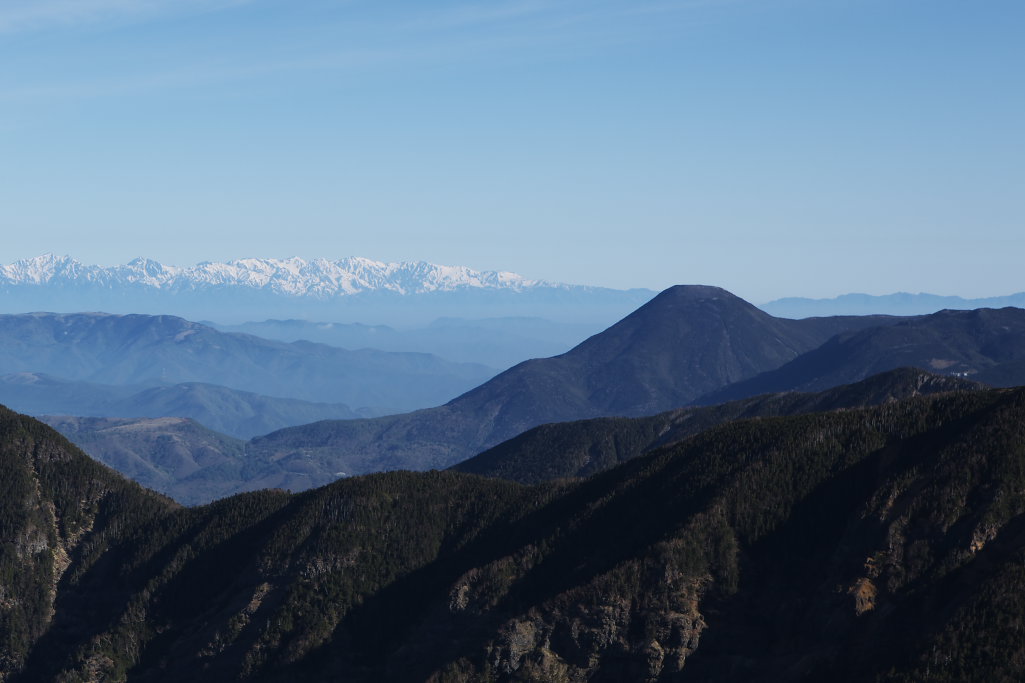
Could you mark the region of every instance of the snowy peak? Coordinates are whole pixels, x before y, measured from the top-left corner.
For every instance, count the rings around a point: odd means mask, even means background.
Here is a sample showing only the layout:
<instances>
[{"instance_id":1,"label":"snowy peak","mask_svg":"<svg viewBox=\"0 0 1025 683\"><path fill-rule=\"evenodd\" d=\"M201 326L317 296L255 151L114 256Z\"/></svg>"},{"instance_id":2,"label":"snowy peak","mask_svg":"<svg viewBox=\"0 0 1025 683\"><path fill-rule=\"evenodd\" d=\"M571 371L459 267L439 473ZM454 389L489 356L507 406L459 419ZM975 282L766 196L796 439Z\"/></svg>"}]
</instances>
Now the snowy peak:
<instances>
[{"instance_id":1,"label":"snowy peak","mask_svg":"<svg viewBox=\"0 0 1025 683\"><path fill-rule=\"evenodd\" d=\"M0 275L4 280L24 284L44 284L57 279L77 279L84 275L85 267L77 261L67 256L58 257L51 253L29 259L18 261L9 265L0 266Z\"/></svg>"},{"instance_id":2,"label":"snowy peak","mask_svg":"<svg viewBox=\"0 0 1025 683\"><path fill-rule=\"evenodd\" d=\"M126 264L109 267L86 265L70 257L46 254L0 266L0 286L51 285L88 285L141 287L172 291L186 291L213 288L237 288L262 290L284 295L328 299L367 292L383 291L399 294L410 294L467 289L498 289L519 291L537 288L567 288L567 285L538 280L529 280L515 273L500 271L478 271L462 266L448 266L422 262L386 263L359 257L351 257L333 261L323 258L308 260L297 257L282 259L245 258L223 262L205 262L189 267L168 266L148 258L137 258Z\"/></svg>"}]
</instances>

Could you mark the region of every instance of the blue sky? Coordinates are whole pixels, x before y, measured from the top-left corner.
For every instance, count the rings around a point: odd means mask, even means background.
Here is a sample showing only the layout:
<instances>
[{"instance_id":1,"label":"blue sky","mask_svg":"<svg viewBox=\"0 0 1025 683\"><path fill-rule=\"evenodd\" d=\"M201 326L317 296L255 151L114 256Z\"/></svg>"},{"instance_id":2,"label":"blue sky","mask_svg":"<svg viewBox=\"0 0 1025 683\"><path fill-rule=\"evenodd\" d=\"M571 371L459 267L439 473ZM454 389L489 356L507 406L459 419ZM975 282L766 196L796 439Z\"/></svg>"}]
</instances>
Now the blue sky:
<instances>
[{"instance_id":1,"label":"blue sky","mask_svg":"<svg viewBox=\"0 0 1025 683\"><path fill-rule=\"evenodd\" d=\"M516 271L532 277L616 287L664 287L678 282L718 284L757 303L785 295L830 296L845 292L927 291L976 297L1025 291L1025 4L1019 0L525 0L409 2L342 0L0 0L0 262L52 251L106 266L143 255L179 265L248 256L367 257L384 260L421 260Z\"/></svg>"}]
</instances>

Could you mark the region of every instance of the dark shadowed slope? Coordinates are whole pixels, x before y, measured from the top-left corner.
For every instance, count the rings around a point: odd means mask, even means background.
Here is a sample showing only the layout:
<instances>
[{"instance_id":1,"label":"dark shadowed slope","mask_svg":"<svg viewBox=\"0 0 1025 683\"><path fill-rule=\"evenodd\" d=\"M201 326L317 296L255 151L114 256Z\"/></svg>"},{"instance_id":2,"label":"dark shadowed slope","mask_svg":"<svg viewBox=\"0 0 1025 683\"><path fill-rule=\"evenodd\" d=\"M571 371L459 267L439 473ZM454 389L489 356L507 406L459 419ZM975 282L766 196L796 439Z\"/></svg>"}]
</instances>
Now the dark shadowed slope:
<instances>
[{"instance_id":1,"label":"dark shadowed slope","mask_svg":"<svg viewBox=\"0 0 1025 683\"><path fill-rule=\"evenodd\" d=\"M560 356L524 362L439 408L368 420L323 422L279 431L253 441L254 452L285 467L309 467L311 482L322 483L330 473L345 472L351 474L390 469L420 469L446 467L539 424L611 415L647 415L688 404L704 393L776 367L817 346L841 330L896 322L892 318L787 320L774 318L721 288L704 286L673 286L623 320Z\"/></svg>"},{"instance_id":2,"label":"dark shadowed slope","mask_svg":"<svg viewBox=\"0 0 1025 683\"><path fill-rule=\"evenodd\" d=\"M816 318L798 321L775 318L719 287L693 285L670 287L641 308L598 335L592 336L564 355L526 362L452 402L462 405L487 405L502 396L503 412L523 417L512 428L520 432L523 424L540 418L564 420L585 415L646 415L664 408L685 405L713 387L721 387L780 365L817 346L840 331L894 322L889 318Z\"/></svg>"},{"instance_id":3,"label":"dark shadowed slope","mask_svg":"<svg viewBox=\"0 0 1025 683\"><path fill-rule=\"evenodd\" d=\"M945 311L884 326L839 335L821 346L776 369L708 394L700 399L699 403L712 404L762 393L785 391L816 391L841 384L854 382L874 374L898 367L910 366L949 374L956 374L995 386L1011 386L1025 384L1025 310L1017 308Z\"/></svg>"},{"instance_id":4,"label":"dark shadowed slope","mask_svg":"<svg viewBox=\"0 0 1025 683\"><path fill-rule=\"evenodd\" d=\"M841 386L818 393L797 393L769 394L709 407L682 408L648 417L634 418L605 418L540 425L454 466L454 470L531 484L561 478L590 476L658 447L681 440L732 420L782 416L876 405L918 396L955 391L972 391L984 389L985 385L958 378L941 376L914 369L906 368L883 373L854 384Z\"/></svg>"},{"instance_id":5,"label":"dark shadowed slope","mask_svg":"<svg viewBox=\"0 0 1025 683\"><path fill-rule=\"evenodd\" d=\"M0 679L5 680L24 666L27 657L61 621L67 602L60 589L95 566L104 566L102 559L111 547L137 534L143 525L171 514L180 507L165 497L146 490L86 456L48 426L0 406ZM97 606L110 597L124 595L120 588L112 583L86 601L86 612L77 618L80 629L103 629L100 611L89 616L89 606ZM28 675L21 680L53 680L43 675Z\"/></svg>"},{"instance_id":6,"label":"dark shadowed slope","mask_svg":"<svg viewBox=\"0 0 1025 683\"><path fill-rule=\"evenodd\" d=\"M158 681L651 681L1013 681L1025 678L1025 645L1019 630L1025 607L1025 392L1013 389L953 393L894 402L879 407L727 423L578 483L530 487L453 472L380 474L343 481L298 495L270 492L242 495L201 508L179 509L114 477L34 421L0 413L0 532L0 674L10 681L101 680Z\"/></svg>"}]
</instances>

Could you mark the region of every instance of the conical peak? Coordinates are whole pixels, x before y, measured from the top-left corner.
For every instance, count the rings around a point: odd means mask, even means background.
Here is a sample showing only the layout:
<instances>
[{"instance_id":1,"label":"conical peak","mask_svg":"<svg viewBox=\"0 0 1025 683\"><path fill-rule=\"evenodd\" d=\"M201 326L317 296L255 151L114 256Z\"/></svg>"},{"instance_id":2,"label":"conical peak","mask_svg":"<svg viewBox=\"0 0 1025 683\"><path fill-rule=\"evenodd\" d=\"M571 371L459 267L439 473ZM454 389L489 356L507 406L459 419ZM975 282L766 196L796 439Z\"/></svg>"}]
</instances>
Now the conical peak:
<instances>
[{"instance_id":1,"label":"conical peak","mask_svg":"<svg viewBox=\"0 0 1025 683\"><path fill-rule=\"evenodd\" d=\"M605 331L586 341L581 346L588 345L608 335L614 336L626 330L636 330L640 327L649 330L675 328L682 324L688 326L708 317L735 319L739 317L752 317L759 320L772 320L771 316L726 290L719 287L703 285L677 285L667 289Z\"/></svg>"},{"instance_id":2,"label":"conical peak","mask_svg":"<svg viewBox=\"0 0 1025 683\"><path fill-rule=\"evenodd\" d=\"M698 300L720 298L739 299L734 294L720 287L707 285L675 285L664 290L652 301L664 298Z\"/></svg>"},{"instance_id":3,"label":"conical peak","mask_svg":"<svg viewBox=\"0 0 1025 683\"><path fill-rule=\"evenodd\" d=\"M711 303L713 308L754 308L753 305L720 287L704 285L676 285L661 292L634 313L644 312L649 313L661 310L676 309Z\"/></svg>"}]
</instances>

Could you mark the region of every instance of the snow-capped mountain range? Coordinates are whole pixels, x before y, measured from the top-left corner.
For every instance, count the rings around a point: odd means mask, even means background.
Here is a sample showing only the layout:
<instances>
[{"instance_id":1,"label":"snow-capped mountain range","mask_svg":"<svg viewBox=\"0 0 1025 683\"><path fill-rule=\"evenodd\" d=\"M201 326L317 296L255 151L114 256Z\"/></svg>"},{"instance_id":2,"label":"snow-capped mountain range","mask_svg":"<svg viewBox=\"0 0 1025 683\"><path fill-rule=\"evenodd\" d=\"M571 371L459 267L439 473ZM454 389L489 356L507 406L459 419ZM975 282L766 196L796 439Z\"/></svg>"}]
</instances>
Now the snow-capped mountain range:
<instances>
[{"instance_id":1,"label":"snow-capped mountain range","mask_svg":"<svg viewBox=\"0 0 1025 683\"><path fill-rule=\"evenodd\" d=\"M355 256L338 260L251 258L181 267L142 258L110 267L84 264L70 257L48 254L0 266L0 313L104 311L110 313L157 313L228 324L275 319L381 324L404 327L427 324L440 317L472 319L504 317L539 317L558 322L595 324L597 330L621 318L655 294L647 289L621 290L534 280L509 272L475 270L467 267L438 265L425 262L385 263Z\"/></svg>"},{"instance_id":2,"label":"snow-capped mountain range","mask_svg":"<svg viewBox=\"0 0 1025 683\"><path fill-rule=\"evenodd\" d=\"M525 278L515 273L498 271L478 271L467 267L438 265L425 262L386 263L359 257L351 257L338 260L293 258L281 259L248 258L221 262L206 262L187 267L168 265L146 258L137 258L126 264L107 267L84 264L70 257L48 254L0 266L0 286L71 284L99 286L110 289L119 286L146 287L168 291L185 291L219 287L239 287L263 290L282 295L327 299L373 291L406 294L452 291L464 288L523 291L538 288L569 288L569 285Z\"/></svg>"}]
</instances>

